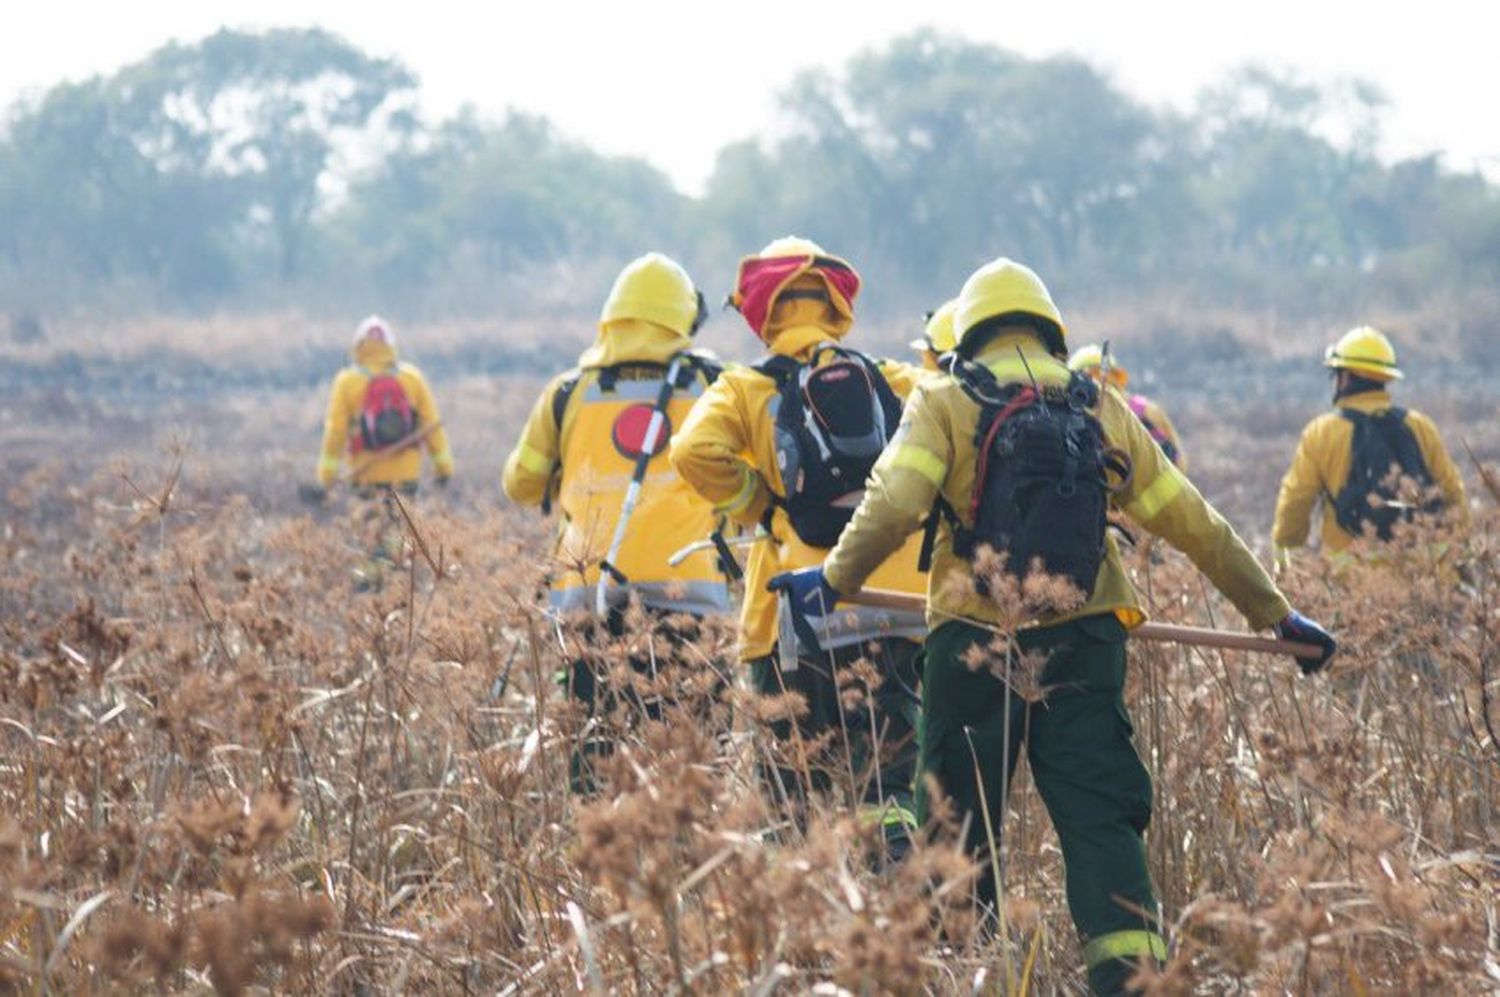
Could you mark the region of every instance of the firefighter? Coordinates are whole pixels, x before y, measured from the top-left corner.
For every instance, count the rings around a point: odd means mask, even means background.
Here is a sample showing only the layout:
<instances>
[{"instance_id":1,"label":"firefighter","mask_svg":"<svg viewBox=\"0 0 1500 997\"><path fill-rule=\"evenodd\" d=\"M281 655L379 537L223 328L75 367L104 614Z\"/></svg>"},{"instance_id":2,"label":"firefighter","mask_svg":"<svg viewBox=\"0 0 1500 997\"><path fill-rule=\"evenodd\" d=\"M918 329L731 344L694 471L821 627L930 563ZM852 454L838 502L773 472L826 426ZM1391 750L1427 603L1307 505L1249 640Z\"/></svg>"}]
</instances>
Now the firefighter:
<instances>
[{"instance_id":1,"label":"firefighter","mask_svg":"<svg viewBox=\"0 0 1500 997\"><path fill-rule=\"evenodd\" d=\"M957 300L950 300L926 315L923 335L908 345L920 355L922 369L931 372L941 371L941 360L954 349L953 315Z\"/></svg>"},{"instance_id":2,"label":"firefighter","mask_svg":"<svg viewBox=\"0 0 1500 997\"><path fill-rule=\"evenodd\" d=\"M882 824L889 856L903 852L914 820L910 802L915 756L917 656L924 627L920 615L866 609L840 615L810 641L782 628L776 598L765 588L770 578L787 569L819 564L853 509L879 445L860 458L840 449L838 440L857 433L894 431L901 403L921 374L915 367L847 352L842 346L852 327L860 278L851 266L808 240L787 236L741 261L731 300L767 351L759 364L728 369L697 404L672 443L671 460L683 479L732 521L760 531L746 564L746 596L740 619L739 652L758 690L769 695L790 691L802 694L809 709L799 728L806 739L833 731L835 744L807 779L791 764L765 775L773 797L796 808L809 789L826 790L834 784L831 770L846 771L852 757L856 779L868 787L860 804L865 820ZM884 587L913 593L923 590L916 544L889 556L875 573ZM865 657L881 675L866 703L842 702L839 675ZM792 725L777 724L777 748L791 758ZM834 401L815 415L800 406L826 390ZM811 431L834 426L827 441L812 440ZM836 424L861 418L869 425L841 430ZM846 483L839 497L827 490L838 479Z\"/></svg>"},{"instance_id":3,"label":"firefighter","mask_svg":"<svg viewBox=\"0 0 1500 997\"><path fill-rule=\"evenodd\" d=\"M1078 348L1069 359L1069 368L1086 374L1101 384L1108 384L1121 392L1127 403L1171 461L1182 471L1188 470L1186 456L1179 434L1166 412L1158 403L1144 395L1128 391L1129 375L1125 367L1114 361L1112 355L1106 371L1104 351L1099 345L1089 344Z\"/></svg>"},{"instance_id":4,"label":"firefighter","mask_svg":"<svg viewBox=\"0 0 1500 997\"><path fill-rule=\"evenodd\" d=\"M702 297L681 265L664 255L650 252L628 263L616 278L601 311L596 342L580 356L577 368L552 379L536 402L502 473L504 492L514 501L548 511L555 502L560 514L551 575L550 605L561 614L597 613L603 598L603 626L610 637L624 634L624 611L632 597L644 607L666 646L677 647L698 637L697 619L727 613L730 599L724 576L713 556L694 556L675 568L666 563L674 550L711 532L717 523L714 510L672 471L665 456L670 438L721 366L709 354L692 349L693 338L707 315ZM600 706L596 693L608 662L590 624L583 625L585 655L574 664L569 680L570 692L592 712ZM610 750L606 736L575 757L575 786L592 785L586 756ZM672 656L662 648L631 659L636 671L648 673ZM661 704L637 702L638 711L659 719ZM633 481L638 482L633 509L626 506Z\"/></svg>"},{"instance_id":5,"label":"firefighter","mask_svg":"<svg viewBox=\"0 0 1500 997\"><path fill-rule=\"evenodd\" d=\"M437 405L424 375L412 365L399 360L395 336L385 320L373 314L358 324L351 350L352 363L337 374L330 389L315 486L303 490L303 497L321 503L347 461L346 473L358 496L375 500L361 510L364 531L374 533L370 558L356 571L356 587L365 591L379 588L386 572L399 557L404 535L404 521L395 505L394 493L415 496L422 468L423 449L431 457L436 484L446 486L454 471L454 463Z\"/></svg>"},{"instance_id":6,"label":"firefighter","mask_svg":"<svg viewBox=\"0 0 1500 997\"><path fill-rule=\"evenodd\" d=\"M1392 525L1418 511L1450 510L1461 523L1468 516L1462 475L1448 454L1433 420L1419 412L1394 406L1388 384L1403 377L1393 345L1383 333L1366 325L1350 330L1326 350L1324 362L1332 377L1334 411L1317 416L1303 431L1296 452L1280 486L1272 533L1278 567L1286 567L1293 549L1303 546L1309 537L1312 510L1323 498L1322 545L1329 552L1344 551L1357 535L1369 531L1381 539L1390 539ZM1393 468L1420 490L1403 494L1390 475Z\"/></svg>"},{"instance_id":7,"label":"firefighter","mask_svg":"<svg viewBox=\"0 0 1500 997\"><path fill-rule=\"evenodd\" d=\"M1146 618L1103 521L1105 502L1186 553L1256 629L1272 627L1282 636L1320 645L1320 654L1298 661L1304 672L1321 670L1336 649L1332 637L1292 608L1234 531L1162 452L1120 396L1068 371L1064 321L1042 281L1027 268L1002 257L978 270L964 285L955 317L956 355L971 365L918 385L907 405L900 434L879 460L862 503L824 565L778 580L807 613L827 612L841 596L871 584L872 571L937 508L941 509L927 593L928 636L924 656L921 764L953 802L971 854L982 861L977 899L993 910L999 889L985 857L991 831L997 836L1013 769L1023 748L1062 845L1069 909L1081 936L1090 985L1097 994L1122 993L1137 961L1162 961L1166 953L1142 844L1153 801L1149 776L1131 744L1132 727L1123 699L1127 631ZM1018 619L1019 587L1005 557L1025 551L1068 579L1078 601L1060 599ZM994 645L998 632L1015 634L1011 648L1042 664L1038 686L1024 685L1024 666L1007 673ZM993 500L997 489L1008 498L1041 481L1045 499L1019 504ZM974 443L983 417L988 431L1008 430L982 451ZM1032 463L1032 456L1051 454L1056 463ZM1022 573L1036 562L1019 557Z\"/></svg>"}]
</instances>

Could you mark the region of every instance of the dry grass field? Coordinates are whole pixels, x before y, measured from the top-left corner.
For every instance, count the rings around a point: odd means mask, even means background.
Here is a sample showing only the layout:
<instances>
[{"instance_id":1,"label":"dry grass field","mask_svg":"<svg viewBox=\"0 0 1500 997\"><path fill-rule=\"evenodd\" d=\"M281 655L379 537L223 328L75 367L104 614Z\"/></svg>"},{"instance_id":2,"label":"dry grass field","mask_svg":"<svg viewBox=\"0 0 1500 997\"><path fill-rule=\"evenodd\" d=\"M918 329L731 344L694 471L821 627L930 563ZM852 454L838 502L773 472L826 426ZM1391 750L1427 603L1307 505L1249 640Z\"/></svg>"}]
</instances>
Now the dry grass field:
<instances>
[{"instance_id":1,"label":"dry grass field","mask_svg":"<svg viewBox=\"0 0 1500 997\"><path fill-rule=\"evenodd\" d=\"M650 692L667 702L664 723L581 716L554 681L588 637L541 612L548 526L500 497L497 472L545 372L569 365L579 339L549 346L546 330L432 329L399 334L433 379L460 464L455 488L414 502L402 567L377 594L354 594L352 572L375 526L350 498L310 512L294 496L314 465L324 391L348 332L269 320L58 332L46 343L0 347L0 548L0 985L27 992L308 993L1080 993L1083 985L1055 841L1036 793L1022 775L1006 808L1003 931L979 934L961 899L977 870L936 839L894 870L878 868L873 838L842 806L865 776L855 771L802 822L762 796L755 769L771 748L767 726L793 704L749 698L729 665L727 628L675 652L640 627L598 650L619 662L648 646L675 666ZM1480 993L1500 990L1500 500L1458 443L1467 439L1482 464L1500 461L1500 398L1489 372L1442 356L1413 356L1403 399L1438 417L1472 487L1475 523L1464 535L1423 535L1336 568L1309 557L1285 581L1294 603L1338 633L1344 650L1331 674L1303 679L1291 661L1154 646L1133 647L1129 702L1158 797L1148 844L1173 956L1151 993ZM1137 381L1175 412L1200 486L1264 553L1275 487L1302 422L1326 405L1326 385L1307 351L1256 351L1252 334L1204 339L1181 354L1120 324L1118 346L1134 350ZM1177 556L1132 554L1137 583L1164 620L1241 625ZM592 798L568 792L568 758L595 724L621 738Z\"/></svg>"}]
</instances>

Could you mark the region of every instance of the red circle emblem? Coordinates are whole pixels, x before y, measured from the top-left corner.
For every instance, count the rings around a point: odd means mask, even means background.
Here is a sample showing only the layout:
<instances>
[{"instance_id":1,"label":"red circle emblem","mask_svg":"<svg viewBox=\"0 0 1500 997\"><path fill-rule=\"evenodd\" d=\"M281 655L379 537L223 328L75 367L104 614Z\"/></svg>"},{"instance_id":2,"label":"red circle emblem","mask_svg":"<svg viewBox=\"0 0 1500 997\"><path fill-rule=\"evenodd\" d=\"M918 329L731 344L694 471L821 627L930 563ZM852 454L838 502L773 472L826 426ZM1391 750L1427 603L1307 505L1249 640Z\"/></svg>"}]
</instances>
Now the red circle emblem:
<instances>
[{"instance_id":1,"label":"red circle emblem","mask_svg":"<svg viewBox=\"0 0 1500 997\"><path fill-rule=\"evenodd\" d=\"M647 433L655 410L653 406L646 404L635 404L624 409L615 419L612 430L613 445L627 459L635 460L640 457L644 449ZM672 430L671 421L664 415L651 451L651 456L655 457L666 449Z\"/></svg>"}]
</instances>

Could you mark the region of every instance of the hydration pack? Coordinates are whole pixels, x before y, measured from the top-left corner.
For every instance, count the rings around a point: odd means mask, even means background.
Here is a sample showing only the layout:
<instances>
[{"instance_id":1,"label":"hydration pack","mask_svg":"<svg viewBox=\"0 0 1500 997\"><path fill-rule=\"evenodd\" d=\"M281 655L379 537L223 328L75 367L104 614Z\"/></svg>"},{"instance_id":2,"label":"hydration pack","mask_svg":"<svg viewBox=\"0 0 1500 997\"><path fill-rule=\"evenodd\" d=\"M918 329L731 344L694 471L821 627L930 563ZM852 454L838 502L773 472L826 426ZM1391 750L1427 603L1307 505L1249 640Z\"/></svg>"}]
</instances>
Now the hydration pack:
<instances>
[{"instance_id":1,"label":"hydration pack","mask_svg":"<svg viewBox=\"0 0 1500 997\"><path fill-rule=\"evenodd\" d=\"M417 429L417 414L395 370L371 376L364 395L359 417L358 449L372 451L388 449L409 438Z\"/></svg>"},{"instance_id":2,"label":"hydration pack","mask_svg":"<svg viewBox=\"0 0 1500 997\"><path fill-rule=\"evenodd\" d=\"M787 356L770 356L753 367L776 382L779 398L774 427L776 458L786 494L775 501L786 510L792 527L803 542L813 547L832 548L864 496L865 485L876 461L893 434L900 420L901 402L873 359L855 351L825 344L804 363ZM817 362L829 352L836 357L820 367Z\"/></svg>"},{"instance_id":3,"label":"hydration pack","mask_svg":"<svg viewBox=\"0 0 1500 997\"><path fill-rule=\"evenodd\" d=\"M950 512L956 554L971 561L985 545L1004 556L1005 571L1021 582L1035 569L1068 580L1087 597L1092 594L1106 551L1107 512L1111 495L1129 481L1131 467L1128 455L1108 445L1098 418L1099 386L1076 371L1065 386L1001 384L987 368L959 359L951 370L969 396L982 407L975 435L976 454L975 483L968 510L972 528L964 527ZM980 592L987 595L985 579L975 579ZM1119 479L1111 486L1109 474Z\"/></svg>"},{"instance_id":4,"label":"hydration pack","mask_svg":"<svg viewBox=\"0 0 1500 997\"><path fill-rule=\"evenodd\" d=\"M1434 512L1443 506L1442 500L1430 500L1415 508L1408 504L1397 503L1396 476L1413 479L1424 490L1432 485L1433 481L1414 434L1406 422L1406 410L1395 407L1372 415L1344 408L1339 413L1353 425L1351 466L1347 482L1332 502L1337 524L1351 536L1360 537L1367 523L1373 525L1378 539L1385 541L1391 540L1393 527L1397 520L1411 522L1415 512Z\"/></svg>"}]
</instances>

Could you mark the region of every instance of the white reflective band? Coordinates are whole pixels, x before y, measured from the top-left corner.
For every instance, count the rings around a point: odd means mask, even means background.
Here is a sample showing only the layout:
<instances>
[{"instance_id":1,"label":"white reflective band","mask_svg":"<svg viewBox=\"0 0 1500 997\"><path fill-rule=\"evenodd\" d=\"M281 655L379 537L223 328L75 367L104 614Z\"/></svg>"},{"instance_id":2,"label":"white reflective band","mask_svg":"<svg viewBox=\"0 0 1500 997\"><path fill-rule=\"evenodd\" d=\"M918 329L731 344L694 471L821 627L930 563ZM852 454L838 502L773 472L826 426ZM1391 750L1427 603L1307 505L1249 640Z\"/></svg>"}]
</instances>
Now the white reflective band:
<instances>
[{"instance_id":1,"label":"white reflective band","mask_svg":"<svg viewBox=\"0 0 1500 997\"><path fill-rule=\"evenodd\" d=\"M682 612L700 616L727 613L731 605L727 585L721 582L705 581L673 581L664 583L640 582L610 586L607 591L610 606L622 606L627 602L629 594L634 593L647 608L668 612ZM561 612L588 610L594 608L597 584L591 584L551 590L548 601L552 608Z\"/></svg>"}]
</instances>

